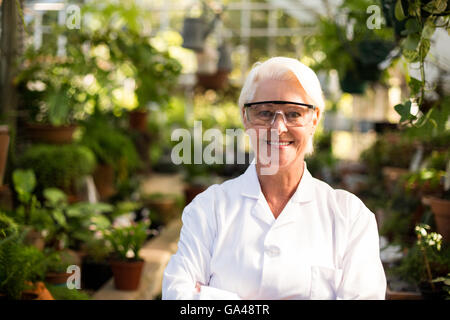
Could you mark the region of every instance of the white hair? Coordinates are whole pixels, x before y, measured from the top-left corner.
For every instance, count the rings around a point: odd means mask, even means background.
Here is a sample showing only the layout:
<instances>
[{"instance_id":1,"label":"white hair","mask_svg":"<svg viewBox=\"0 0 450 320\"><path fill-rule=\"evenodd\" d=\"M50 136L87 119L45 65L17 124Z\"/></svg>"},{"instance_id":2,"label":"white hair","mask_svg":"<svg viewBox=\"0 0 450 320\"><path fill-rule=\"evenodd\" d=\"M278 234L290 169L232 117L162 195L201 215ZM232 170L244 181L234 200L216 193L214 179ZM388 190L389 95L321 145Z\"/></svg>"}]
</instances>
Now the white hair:
<instances>
[{"instance_id":1,"label":"white hair","mask_svg":"<svg viewBox=\"0 0 450 320\"><path fill-rule=\"evenodd\" d=\"M303 88L307 95L315 106L320 109L319 115L321 116L325 107L325 102L320 83L317 76L313 70L296 59L284 57L273 57L262 63L258 62L254 64L247 77L239 97L238 104L241 109L243 108L245 103L251 102L254 97L259 81L270 79L273 80L298 80L299 85ZM308 142L306 154L311 154L313 151L313 137L312 135ZM243 121L242 112L240 112L242 121Z\"/></svg>"}]
</instances>

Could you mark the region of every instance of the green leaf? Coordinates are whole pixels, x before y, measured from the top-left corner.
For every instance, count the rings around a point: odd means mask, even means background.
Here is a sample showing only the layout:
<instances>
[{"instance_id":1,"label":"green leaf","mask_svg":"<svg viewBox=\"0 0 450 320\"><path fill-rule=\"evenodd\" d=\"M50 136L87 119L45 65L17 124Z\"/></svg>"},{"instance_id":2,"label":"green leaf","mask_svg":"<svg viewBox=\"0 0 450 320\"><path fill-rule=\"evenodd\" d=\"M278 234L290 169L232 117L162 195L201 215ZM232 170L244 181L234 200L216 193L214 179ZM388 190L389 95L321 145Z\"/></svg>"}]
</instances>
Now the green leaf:
<instances>
[{"instance_id":1,"label":"green leaf","mask_svg":"<svg viewBox=\"0 0 450 320\"><path fill-rule=\"evenodd\" d=\"M414 119L415 117L410 113L411 107L411 103L412 102L408 101L404 104L399 104L394 107L394 108L396 111L401 117L400 122L408 121Z\"/></svg>"},{"instance_id":2,"label":"green leaf","mask_svg":"<svg viewBox=\"0 0 450 320\"><path fill-rule=\"evenodd\" d=\"M395 18L399 21L401 21L405 19L406 18L402 5L401 0L397 0L395 7L395 12L394 10Z\"/></svg>"},{"instance_id":3,"label":"green leaf","mask_svg":"<svg viewBox=\"0 0 450 320\"><path fill-rule=\"evenodd\" d=\"M413 34L409 34L406 38L403 43L403 48L407 50L415 51L416 50L418 45L419 45L420 40L420 36L418 34L414 33Z\"/></svg>"},{"instance_id":4,"label":"green leaf","mask_svg":"<svg viewBox=\"0 0 450 320\"><path fill-rule=\"evenodd\" d=\"M410 50L404 49L402 52L402 53L406 60L410 63L417 62L420 60L419 53L419 52L414 50Z\"/></svg>"},{"instance_id":5,"label":"green leaf","mask_svg":"<svg viewBox=\"0 0 450 320\"><path fill-rule=\"evenodd\" d=\"M447 6L447 1L445 0L433 0L425 5L423 8L423 10L433 14L438 14L444 12Z\"/></svg>"},{"instance_id":6,"label":"green leaf","mask_svg":"<svg viewBox=\"0 0 450 320\"><path fill-rule=\"evenodd\" d=\"M422 81L419 80L415 78L411 77L409 83L408 81L408 85L411 91L411 95L414 96L418 94L423 85Z\"/></svg>"},{"instance_id":7,"label":"green leaf","mask_svg":"<svg viewBox=\"0 0 450 320\"><path fill-rule=\"evenodd\" d=\"M405 35L416 33L420 34L421 30L421 26L418 20L414 18L411 18L407 20L405 24L405 29L403 33Z\"/></svg>"},{"instance_id":8,"label":"green leaf","mask_svg":"<svg viewBox=\"0 0 450 320\"><path fill-rule=\"evenodd\" d=\"M422 31L422 38L429 39L433 36L434 33L436 28L435 25L433 21L433 19L427 19L427 20L424 27Z\"/></svg>"},{"instance_id":9,"label":"green leaf","mask_svg":"<svg viewBox=\"0 0 450 320\"><path fill-rule=\"evenodd\" d=\"M20 200L24 202L28 202L31 198L32 193L36 186L36 178L33 170L24 170L18 169L13 172L13 179L14 187L19 196Z\"/></svg>"},{"instance_id":10,"label":"green leaf","mask_svg":"<svg viewBox=\"0 0 450 320\"><path fill-rule=\"evenodd\" d=\"M48 203L48 205L53 207L56 206L67 203L67 197L65 193L59 189L55 188L46 188L43 192L43 194Z\"/></svg>"},{"instance_id":11,"label":"green leaf","mask_svg":"<svg viewBox=\"0 0 450 320\"><path fill-rule=\"evenodd\" d=\"M422 39L422 40L419 47L419 51L420 57L424 60L428 53L430 49L431 44L429 39Z\"/></svg>"},{"instance_id":12,"label":"green leaf","mask_svg":"<svg viewBox=\"0 0 450 320\"><path fill-rule=\"evenodd\" d=\"M53 217L59 225L64 226L62 227L67 227L67 224L66 219L62 211L58 210L53 210L52 213Z\"/></svg>"}]
</instances>

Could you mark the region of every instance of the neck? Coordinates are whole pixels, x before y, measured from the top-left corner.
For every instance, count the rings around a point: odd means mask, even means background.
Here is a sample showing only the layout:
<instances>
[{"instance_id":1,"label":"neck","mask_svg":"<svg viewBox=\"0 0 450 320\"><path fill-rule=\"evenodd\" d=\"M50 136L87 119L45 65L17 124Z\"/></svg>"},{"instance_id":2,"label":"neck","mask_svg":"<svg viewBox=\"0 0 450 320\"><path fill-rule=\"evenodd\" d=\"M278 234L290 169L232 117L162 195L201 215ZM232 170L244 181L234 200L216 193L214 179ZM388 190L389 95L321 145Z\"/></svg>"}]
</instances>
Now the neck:
<instances>
[{"instance_id":1,"label":"neck","mask_svg":"<svg viewBox=\"0 0 450 320\"><path fill-rule=\"evenodd\" d=\"M265 195L266 199L274 198L283 199L289 199L295 192L303 174L304 170L304 161L302 157L290 165L285 167L279 168L276 174L271 175L267 175L261 174L261 165L256 162L256 170L263 194Z\"/></svg>"}]
</instances>

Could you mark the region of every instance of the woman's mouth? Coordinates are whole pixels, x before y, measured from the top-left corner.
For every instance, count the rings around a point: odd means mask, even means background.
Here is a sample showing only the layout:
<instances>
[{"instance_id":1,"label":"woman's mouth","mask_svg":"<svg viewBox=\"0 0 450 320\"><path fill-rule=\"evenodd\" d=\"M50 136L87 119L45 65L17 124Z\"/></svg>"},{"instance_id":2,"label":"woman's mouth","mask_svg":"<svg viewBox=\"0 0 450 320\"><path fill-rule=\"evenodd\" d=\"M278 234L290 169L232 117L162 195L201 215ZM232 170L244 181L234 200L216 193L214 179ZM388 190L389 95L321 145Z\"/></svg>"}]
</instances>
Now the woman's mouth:
<instances>
[{"instance_id":1,"label":"woman's mouth","mask_svg":"<svg viewBox=\"0 0 450 320\"><path fill-rule=\"evenodd\" d=\"M267 145L268 144L272 146L281 147L279 148L283 147L286 147L292 144L294 142L292 141L267 141Z\"/></svg>"}]
</instances>

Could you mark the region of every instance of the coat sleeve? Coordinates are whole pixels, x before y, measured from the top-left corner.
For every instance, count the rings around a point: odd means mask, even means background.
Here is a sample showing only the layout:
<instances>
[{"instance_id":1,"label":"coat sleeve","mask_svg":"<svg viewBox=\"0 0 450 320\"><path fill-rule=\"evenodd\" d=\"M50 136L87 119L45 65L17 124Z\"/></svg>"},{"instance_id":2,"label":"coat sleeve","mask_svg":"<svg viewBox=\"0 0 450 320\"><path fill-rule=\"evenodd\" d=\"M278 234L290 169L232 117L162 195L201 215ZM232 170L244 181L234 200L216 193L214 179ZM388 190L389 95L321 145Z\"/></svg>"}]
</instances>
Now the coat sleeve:
<instances>
[{"instance_id":1,"label":"coat sleeve","mask_svg":"<svg viewBox=\"0 0 450 320\"><path fill-rule=\"evenodd\" d=\"M355 219L349 223L347 238L347 244L342 263L343 271L343 275L337 291L337 299L361 299L366 300L385 299L386 289L386 279L383 266L380 258L379 239L378 231L375 216L356 196L352 195L350 203L346 209L357 213Z\"/></svg>"},{"instance_id":2,"label":"coat sleeve","mask_svg":"<svg viewBox=\"0 0 450 320\"><path fill-rule=\"evenodd\" d=\"M214 243L217 233L217 227L213 205L214 202L212 188L195 198L184 210L182 216L183 225L181 229L177 252L171 258L164 272L162 287L162 300L186 300L209 299L230 299L237 298L237 295L220 289L207 287L210 276L210 264ZM202 283L200 293L197 293L195 287L197 282Z\"/></svg>"}]
</instances>

